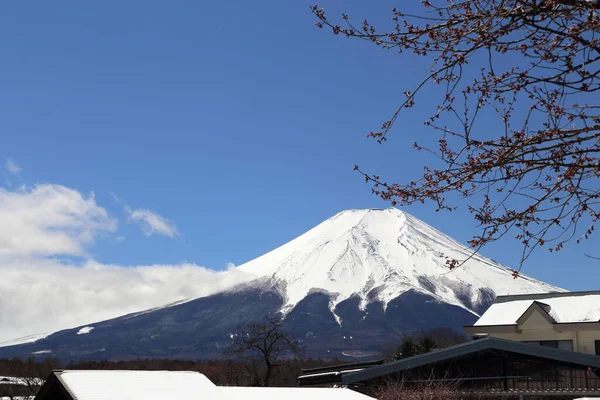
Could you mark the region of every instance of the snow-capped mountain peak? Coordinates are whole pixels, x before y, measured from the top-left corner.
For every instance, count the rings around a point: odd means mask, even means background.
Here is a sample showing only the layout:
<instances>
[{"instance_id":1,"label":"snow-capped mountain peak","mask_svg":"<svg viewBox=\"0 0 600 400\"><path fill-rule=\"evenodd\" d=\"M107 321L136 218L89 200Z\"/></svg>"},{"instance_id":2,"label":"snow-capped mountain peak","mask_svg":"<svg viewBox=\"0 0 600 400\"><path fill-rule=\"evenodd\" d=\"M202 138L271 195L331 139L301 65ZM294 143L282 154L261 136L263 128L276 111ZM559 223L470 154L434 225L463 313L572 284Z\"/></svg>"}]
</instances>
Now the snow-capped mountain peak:
<instances>
[{"instance_id":1,"label":"snow-capped mountain peak","mask_svg":"<svg viewBox=\"0 0 600 400\"><path fill-rule=\"evenodd\" d=\"M265 316L283 311L285 328L304 342L313 357L355 357L376 356L384 344L398 341L401 333L445 327L459 331L466 325L472 325L498 294L562 291L557 288L524 276L514 280L511 270L479 255L473 255L470 249L407 213L392 208L384 210L352 210L341 212L288 243L237 268L243 273L245 283L208 296L180 302L104 321L95 321L55 333L35 342L0 348L0 358L33 354L64 359L131 359L136 357L213 358L221 356L223 347L231 342L231 334L244 324L259 321ZM468 261L458 269L450 272L446 264L446 257Z\"/></svg>"},{"instance_id":2,"label":"snow-capped mountain peak","mask_svg":"<svg viewBox=\"0 0 600 400\"><path fill-rule=\"evenodd\" d=\"M339 213L295 239L272 251L239 267L242 271L255 276L263 282L266 278L279 290L286 301L282 311L287 312L310 293L316 291L323 291L331 296L330 308L333 312L336 305L353 296L360 297L362 309L371 301L381 301L384 305L406 291L412 290L429 295L442 302L462 307L476 314L479 306L495 295L506 294L558 291L562 289L523 276L516 280L512 278L512 270L479 255L472 256L472 250L407 213L394 208L380 209L348 210ZM447 257L459 260L469 260L460 268L450 272L446 264Z\"/></svg>"}]
</instances>

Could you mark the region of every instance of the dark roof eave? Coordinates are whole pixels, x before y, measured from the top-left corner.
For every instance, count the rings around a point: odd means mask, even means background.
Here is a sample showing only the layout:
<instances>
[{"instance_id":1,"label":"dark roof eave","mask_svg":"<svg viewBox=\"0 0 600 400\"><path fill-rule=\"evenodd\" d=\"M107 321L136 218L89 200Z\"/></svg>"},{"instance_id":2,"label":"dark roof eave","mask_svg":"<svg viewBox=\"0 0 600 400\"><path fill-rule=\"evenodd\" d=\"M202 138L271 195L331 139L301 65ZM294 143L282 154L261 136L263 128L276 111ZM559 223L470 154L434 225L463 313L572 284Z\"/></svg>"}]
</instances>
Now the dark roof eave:
<instances>
[{"instance_id":1,"label":"dark roof eave","mask_svg":"<svg viewBox=\"0 0 600 400\"><path fill-rule=\"evenodd\" d=\"M341 383L343 374L332 372L328 373L313 375L307 375L298 377L297 380L299 386L308 386L324 384L332 384Z\"/></svg>"},{"instance_id":2,"label":"dark roof eave","mask_svg":"<svg viewBox=\"0 0 600 400\"><path fill-rule=\"evenodd\" d=\"M360 362L344 364L340 364L331 366L310 368L305 369L301 369L302 373L307 375L313 373L341 371L350 369L354 369L362 367L368 367L377 365L381 365L386 360L382 358L382 359L373 360L373 361Z\"/></svg>"},{"instance_id":3,"label":"dark roof eave","mask_svg":"<svg viewBox=\"0 0 600 400\"><path fill-rule=\"evenodd\" d=\"M42 400L46 397L48 393L52 388L52 387L57 386L59 390L64 396L68 400L75 400L75 398L71 392L69 391L60 378L60 374L62 373L62 370L54 370L48 377L34 398L34 400Z\"/></svg>"},{"instance_id":4,"label":"dark roof eave","mask_svg":"<svg viewBox=\"0 0 600 400\"><path fill-rule=\"evenodd\" d=\"M494 303L503 303L516 300L541 300L549 298L560 297L574 297L592 295L600 295L600 290L595 290L591 291L567 292L557 292L539 293L529 294L507 295L501 295L496 297Z\"/></svg>"},{"instance_id":5,"label":"dark roof eave","mask_svg":"<svg viewBox=\"0 0 600 400\"><path fill-rule=\"evenodd\" d=\"M409 369L431 364L466 355L488 349L507 351L534 357L550 359L567 363L589 367L600 368L600 357L587 354L555 349L541 346L535 346L530 344L494 338L487 338L478 340L425 354L416 356L349 374L342 376L342 384L351 384L403 371Z\"/></svg>"}]
</instances>

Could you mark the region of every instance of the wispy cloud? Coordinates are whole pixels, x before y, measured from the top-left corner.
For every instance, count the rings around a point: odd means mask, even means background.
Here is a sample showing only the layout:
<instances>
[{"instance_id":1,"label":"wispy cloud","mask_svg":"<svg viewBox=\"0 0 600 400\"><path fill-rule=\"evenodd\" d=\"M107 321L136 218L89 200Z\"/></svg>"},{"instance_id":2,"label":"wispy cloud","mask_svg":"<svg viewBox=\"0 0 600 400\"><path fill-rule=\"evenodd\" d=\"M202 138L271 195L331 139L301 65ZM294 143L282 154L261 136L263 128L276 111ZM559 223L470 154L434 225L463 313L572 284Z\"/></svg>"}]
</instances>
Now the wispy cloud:
<instances>
[{"instance_id":1,"label":"wispy cloud","mask_svg":"<svg viewBox=\"0 0 600 400\"><path fill-rule=\"evenodd\" d=\"M5 167L8 172L12 175L18 175L22 170L22 169L12 158L8 158L5 162Z\"/></svg>"},{"instance_id":2,"label":"wispy cloud","mask_svg":"<svg viewBox=\"0 0 600 400\"><path fill-rule=\"evenodd\" d=\"M122 201L115 193L111 192L109 194L113 199L116 203L120 204L124 203Z\"/></svg>"},{"instance_id":3,"label":"wispy cloud","mask_svg":"<svg viewBox=\"0 0 600 400\"><path fill-rule=\"evenodd\" d=\"M171 237L179 235L177 228L174 222L161 216L156 213L146 209L133 209L128 206L125 206L125 210L128 216L128 220L131 222L139 223L143 232L148 236L156 234Z\"/></svg>"},{"instance_id":4,"label":"wispy cloud","mask_svg":"<svg viewBox=\"0 0 600 400\"><path fill-rule=\"evenodd\" d=\"M105 209L97 205L93 194L86 196L75 190L60 185L44 184L31 187L23 186L16 190L0 189L0 256L13 257L55 256L59 255L80 256L85 255L85 247L93 243L97 235L104 231L111 232L117 229L117 221L109 216Z\"/></svg>"},{"instance_id":5,"label":"wispy cloud","mask_svg":"<svg viewBox=\"0 0 600 400\"><path fill-rule=\"evenodd\" d=\"M85 325L126 314L166 305L178 301L211 295L252 278L237 269L218 272L193 264L132 266L107 265L90 260L78 266L47 258L39 260L23 260L4 262L0 266L0 343L32 334L51 333L64 329Z\"/></svg>"}]
</instances>

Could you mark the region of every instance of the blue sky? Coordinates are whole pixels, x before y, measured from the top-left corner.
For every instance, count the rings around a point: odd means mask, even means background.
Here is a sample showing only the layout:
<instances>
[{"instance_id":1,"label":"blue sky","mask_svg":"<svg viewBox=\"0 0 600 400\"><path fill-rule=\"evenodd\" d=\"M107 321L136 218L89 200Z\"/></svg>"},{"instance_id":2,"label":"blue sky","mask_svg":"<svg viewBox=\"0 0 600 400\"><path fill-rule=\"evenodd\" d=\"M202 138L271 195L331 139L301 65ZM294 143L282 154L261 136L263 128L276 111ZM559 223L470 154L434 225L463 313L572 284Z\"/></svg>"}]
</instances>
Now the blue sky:
<instances>
[{"instance_id":1,"label":"blue sky","mask_svg":"<svg viewBox=\"0 0 600 400\"><path fill-rule=\"evenodd\" d=\"M100 263L126 265L190 263L223 270L229 262L239 265L290 240L341 210L352 208L387 207L352 169L354 163L402 181L419 175L423 156L406 145L431 133L421 124L427 114L416 109L401 120L401 127L413 135L394 137L383 147L365 137L389 117L402 93L424 73L425 61L403 57L317 29L309 7L313 2L272 0L260 2L138 1L75 2L58 1L36 3L6 2L0 17L0 88L1 160L11 159L22 169L17 173L4 172L4 189L46 183L61 185L88 195L93 192L97 203L118 221L118 228L99 237L87 250ZM554 255L541 250L526 263L525 274L573 290L597 289L597 261L584 257L583 252L594 253L593 242L570 246ZM466 242L477 230L467 213L437 214L430 205L404 209L453 237ZM360 0L328 0L319 4L336 15L342 12L387 21L394 2L385 0L374 5ZM125 205L132 210L148 210L169 220L179 233L171 236L145 234L126 212ZM508 239L484 249L483 254L507 265L517 265L521 251L517 243Z\"/></svg>"}]
</instances>

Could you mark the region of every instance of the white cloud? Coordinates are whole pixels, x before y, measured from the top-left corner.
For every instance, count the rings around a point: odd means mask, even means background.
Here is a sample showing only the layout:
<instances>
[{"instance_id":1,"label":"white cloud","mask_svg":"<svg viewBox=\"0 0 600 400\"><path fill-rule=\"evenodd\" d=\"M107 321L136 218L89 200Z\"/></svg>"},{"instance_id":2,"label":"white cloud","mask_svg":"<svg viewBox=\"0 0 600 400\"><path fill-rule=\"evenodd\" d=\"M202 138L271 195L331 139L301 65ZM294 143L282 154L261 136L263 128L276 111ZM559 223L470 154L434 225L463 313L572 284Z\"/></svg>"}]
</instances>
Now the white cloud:
<instances>
[{"instance_id":1,"label":"white cloud","mask_svg":"<svg viewBox=\"0 0 600 400\"><path fill-rule=\"evenodd\" d=\"M105 209L97 205L93 194L86 197L79 192L59 185L44 184L31 187L22 187L13 191L0 188L0 256L9 257L26 257L62 255L75 256L85 255L85 247L93 243L99 233L112 232L117 228L117 222L109 216Z\"/></svg>"},{"instance_id":2,"label":"white cloud","mask_svg":"<svg viewBox=\"0 0 600 400\"><path fill-rule=\"evenodd\" d=\"M45 184L31 187L23 186L15 190L0 189L0 343L21 337L41 333L50 333L63 329L91 324L98 321L179 301L212 294L252 278L230 265L226 271L215 271L193 264L134 266L106 265L89 259L86 250L100 235L114 233L118 222L97 204L93 194L86 196L75 190L59 185ZM146 210L130 210L129 216L134 221L143 223L149 234L156 233L174 236L178 233L172 222ZM124 243L125 236L115 236L115 243ZM71 256L83 257L68 260Z\"/></svg>"},{"instance_id":3,"label":"white cloud","mask_svg":"<svg viewBox=\"0 0 600 400\"><path fill-rule=\"evenodd\" d=\"M148 236L155 234L164 235L169 237L173 237L179 234L174 222L167 219L147 209L133 209L125 205L125 210L128 215L129 221L140 223L142 231Z\"/></svg>"},{"instance_id":4,"label":"white cloud","mask_svg":"<svg viewBox=\"0 0 600 400\"><path fill-rule=\"evenodd\" d=\"M94 261L89 261L80 266L69 265L55 259L40 259L36 260L14 260L0 263L0 343L28 335L53 332L63 329L86 325L125 314L165 305L177 301L210 295L252 278L236 269L217 272L194 264L137 266L133 267L100 264Z\"/></svg>"},{"instance_id":5,"label":"white cloud","mask_svg":"<svg viewBox=\"0 0 600 400\"><path fill-rule=\"evenodd\" d=\"M13 159L9 158L8 158L5 163L5 167L8 172L13 175L18 175L22 170L22 169Z\"/></svg>"}]
</instances>

